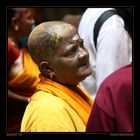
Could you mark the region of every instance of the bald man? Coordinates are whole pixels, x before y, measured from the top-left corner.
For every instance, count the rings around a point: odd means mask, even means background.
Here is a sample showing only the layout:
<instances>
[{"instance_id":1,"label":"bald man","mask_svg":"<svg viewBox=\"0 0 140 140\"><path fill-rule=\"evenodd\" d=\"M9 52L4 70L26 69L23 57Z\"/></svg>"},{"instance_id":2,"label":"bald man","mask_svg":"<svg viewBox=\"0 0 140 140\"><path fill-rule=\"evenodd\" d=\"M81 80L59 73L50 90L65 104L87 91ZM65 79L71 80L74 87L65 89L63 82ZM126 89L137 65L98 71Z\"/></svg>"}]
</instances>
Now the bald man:
<instances>
[{"instance_id":1,"label":"bald man","mask_svg":"<svg viewBox=\"0 0 140 140\"><path fill-rule=\"evenodd\" d=\"M75 26L64 22L56 21L42 23L35 28L30 34L28 44L31 55L34 60L37 64L41 72L40 77L40 81L37 85L37 90L31 98L31 100L26 109L22 121L21 128L21 132L84 132L87 122L93 101L87 92L81 88L78 84L80 82L84 79L91 74L91 69L89 65L89 55L87 49L83 45L83 41L80 37Z\"/></svg>"}]
</instances>

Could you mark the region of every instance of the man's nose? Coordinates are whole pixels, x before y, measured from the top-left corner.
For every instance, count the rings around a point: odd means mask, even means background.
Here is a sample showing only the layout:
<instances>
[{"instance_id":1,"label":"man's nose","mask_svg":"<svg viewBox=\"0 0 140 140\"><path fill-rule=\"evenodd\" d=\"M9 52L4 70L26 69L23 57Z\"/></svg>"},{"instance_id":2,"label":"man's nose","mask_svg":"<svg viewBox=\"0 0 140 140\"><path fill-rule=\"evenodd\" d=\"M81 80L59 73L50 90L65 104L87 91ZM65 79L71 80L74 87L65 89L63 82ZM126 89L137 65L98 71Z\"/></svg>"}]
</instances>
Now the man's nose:
<instances>
[{"instance_id":1,"label":"man's nose","mask_svg":"<svg viewBox=\"0 0 140 140\"><path fill-rule=\"evenodd\" d=\"M88 57L88 53L86 49L84 48L79 47L79 58Z\"/></svg>"}]
</instances>

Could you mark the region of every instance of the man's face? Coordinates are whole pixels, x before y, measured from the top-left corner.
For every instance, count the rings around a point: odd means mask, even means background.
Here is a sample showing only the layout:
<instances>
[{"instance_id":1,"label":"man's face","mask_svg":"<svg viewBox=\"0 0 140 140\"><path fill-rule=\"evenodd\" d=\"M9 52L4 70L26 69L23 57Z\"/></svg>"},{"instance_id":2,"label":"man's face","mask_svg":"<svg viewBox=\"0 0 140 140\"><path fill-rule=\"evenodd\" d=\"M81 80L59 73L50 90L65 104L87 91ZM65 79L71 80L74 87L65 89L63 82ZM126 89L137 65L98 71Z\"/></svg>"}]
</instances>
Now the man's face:
<instances>
[{"instance_id":1,"label":"man's face","mask_svg":"<svg viewBox=\"0 0 140 140\"><path fill-rule=\"evenodd\" d=\"M63 84L67 84L72 85L76 84L83 80L88 76L91 74L91 69L89 65L89 56L88 52L85 47L84 49L83 42L83 41L78 34L75 28L72 28L69 33L64 33L61 43L59 43L58 48L56 52L53 57L53 63L52 67L56 77L55 77L57 82L59 82Z\"/></svg>"}]
</instances>

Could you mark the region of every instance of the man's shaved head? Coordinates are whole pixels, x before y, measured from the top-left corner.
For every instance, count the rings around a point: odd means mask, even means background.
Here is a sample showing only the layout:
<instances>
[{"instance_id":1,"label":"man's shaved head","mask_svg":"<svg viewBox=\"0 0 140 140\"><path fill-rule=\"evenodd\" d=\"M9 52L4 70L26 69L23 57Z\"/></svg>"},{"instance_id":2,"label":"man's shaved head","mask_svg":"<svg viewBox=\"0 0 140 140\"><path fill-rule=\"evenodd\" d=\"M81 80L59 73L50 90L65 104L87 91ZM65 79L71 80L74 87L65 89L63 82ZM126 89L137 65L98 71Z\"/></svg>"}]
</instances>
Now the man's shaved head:
<instances>
[{"instance_id":1,"label":"man's shaved head","mask_svg":"<svg viewBox=\"0 0 140 140\"><path fill-rule=\"evenodd\" d=\"M63 37L69 33L69 31L73 29L74 27L74 26L64 22L58 21L49 21L51 22L46 22L42 23L35 28L31 33L29 37L28 42L29 51L34 61L39 65L41 61L49 61L50 56L52 56L59 44Z\"/></svg>"},{"instance_id":2,"label":"man's shaved head","mask_svg":"<svg viewBox=\"0 0 140 140\"><path fill-rule=\"evenodd\" d=\"M74 85L85 79L85 78L91 74L91 69L89 65L89 58L88 51L84 48L82 39L81 39L79 35L76 27L70 24L60 21L49 21L51 22L46 22L42 23L35 28L31 33L29 37L28 44L29 50L32 57L37 64L40 70L41 74L42 75L54 81L67 85Z\"/></svg>"}]
</instances>

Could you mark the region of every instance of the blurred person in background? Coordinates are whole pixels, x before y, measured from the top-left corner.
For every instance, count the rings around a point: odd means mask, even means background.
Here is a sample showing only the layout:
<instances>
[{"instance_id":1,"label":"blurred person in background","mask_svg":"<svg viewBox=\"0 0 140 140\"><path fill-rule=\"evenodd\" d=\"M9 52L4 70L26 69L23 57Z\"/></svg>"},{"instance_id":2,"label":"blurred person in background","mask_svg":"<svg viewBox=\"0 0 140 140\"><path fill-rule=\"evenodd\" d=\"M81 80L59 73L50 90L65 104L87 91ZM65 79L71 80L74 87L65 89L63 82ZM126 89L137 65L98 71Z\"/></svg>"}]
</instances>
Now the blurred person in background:
<instances>
[{"instance_id":1,"label":"blurred person in background","mask_svg":"<svg viewBox=\"0 0 140 140\"><path fill-rule=\"evenodd\" d=\"M25 108L28 103L30 99L30 96L34 93L35 89L35 86L39 79L38 77L39 73L40 73L38 68L32 59L27 49L26 42L28 40L24 40L24 44L22 38L27 38L31 31L35 21L29 8L7 8L8 38L8 86L7 107L7 132L19 132L20 128L21 121Z\"/></svg>"},{"instance_id":2,"label":"blurred person in background","mask_svg":"<svg viewBox=\"0 0 140 140\"><path fill-rule=\"evenodd\" d=\"M79 23L81 19L82 13L81 15L79 14L76 15L69 14L65 15L62 19L62 21L66 22L73 25L77 28L78 28L79 24Z\"/></svg>"},{"instance_id":3,"label":"blurred person in background","mask_svg":"<svg viewBox=\"0 0 140 140\"><path fill-rule=\"evenodd\" d=\"M95 48L94 35L94 30L95 24L98 19L104 12L115 9L113 8L87 8L82 17L79 24L78 30L81 37L84 41L84 46L88 49L89 53L90 64L92 69L92 74L85 79L84 81L80 82L80 85L91 95L93 99L95 99L97 90L104 79L108 76L114 71L127 64L130 64L132 61L132 40L129 33L133 33L131 31L127 32L125 24L126 25L130 25L127 27L131 29L132 25L128 24L130 21L132 24L132 17L128 17L133 15L130 14L129 16L125 16L125 14L124 15L125 18L122 18L122 14L121 17L119 13L117 10L118 14L113 15L106 20L101 27L98 34L96 47ZM131 19L131 21L129 20L124 21L124 19ZM125 11L120 12L125 13Z\"/></svg>"},{"instance_id":4,"label":"blurred person in background","mask_svg":"<svg viewBox=\"0 0 140 140\"><path fill-rule=\"evenodd\" d=\"M122 67L111 74L103 81L97 93L95 100L86 128L86 132L99 132L118 133L132 133L133 131L133 102L132 79L132 64L129 64Z\"/></svg>"}]
</instances>

